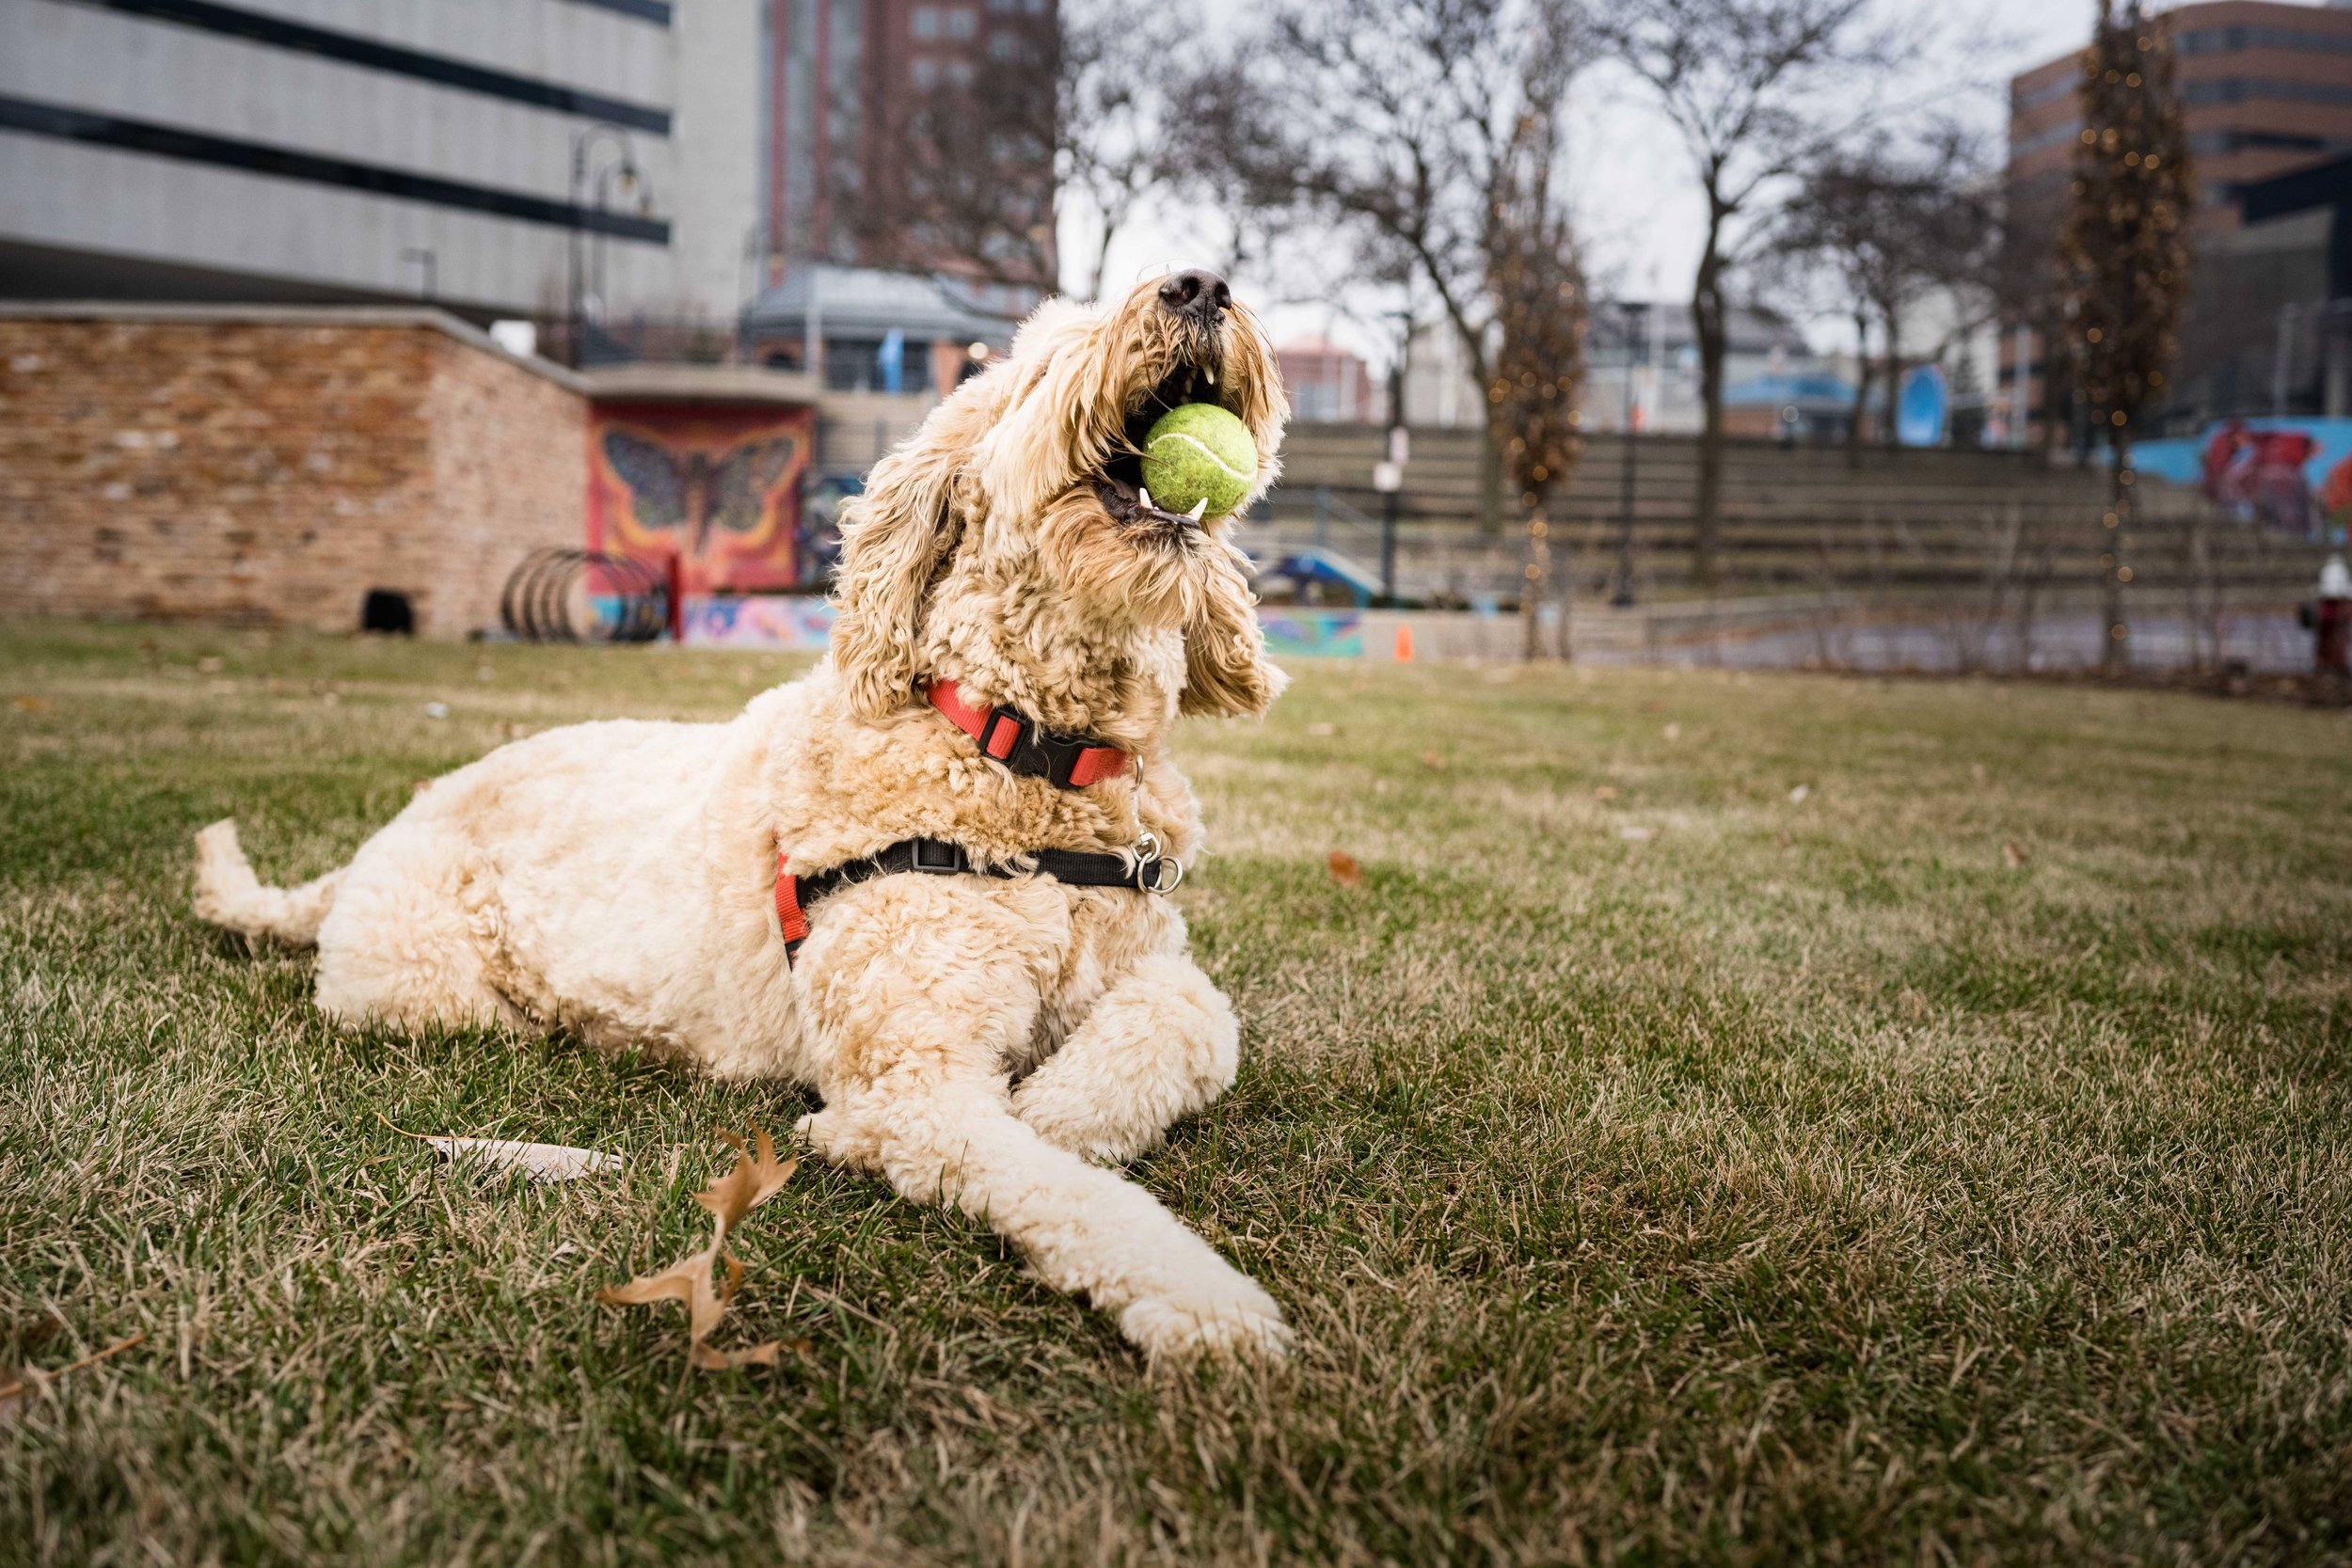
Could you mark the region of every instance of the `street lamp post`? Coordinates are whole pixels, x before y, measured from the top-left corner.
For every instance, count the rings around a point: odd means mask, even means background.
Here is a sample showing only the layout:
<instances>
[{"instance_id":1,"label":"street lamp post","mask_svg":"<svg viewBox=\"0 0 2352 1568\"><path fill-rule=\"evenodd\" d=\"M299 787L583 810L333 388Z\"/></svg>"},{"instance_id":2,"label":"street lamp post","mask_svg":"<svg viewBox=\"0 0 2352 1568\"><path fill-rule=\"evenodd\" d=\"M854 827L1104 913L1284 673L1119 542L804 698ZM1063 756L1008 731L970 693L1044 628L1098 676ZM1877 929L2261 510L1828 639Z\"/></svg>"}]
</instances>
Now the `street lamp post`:
<instances>
[{"instance_id":1,"label":"street lamp post","mask_svg":"<svg viewBox=\"0 0 2352 1568\"><path fill-rule=\"evenodd\" d=\"M624 190L636 188L640 179L628 132L610 121L598 121L581 129L572 137L568 296L572 365L577 368L583 362L586 326L584 261L584 198L590 186L590 155L593 145L601 137L611 141L614 161L606 165L596 177L596 188L598 210L603 211L605 178L617 170L622 175Z\"/></svg>"}]
</instances>

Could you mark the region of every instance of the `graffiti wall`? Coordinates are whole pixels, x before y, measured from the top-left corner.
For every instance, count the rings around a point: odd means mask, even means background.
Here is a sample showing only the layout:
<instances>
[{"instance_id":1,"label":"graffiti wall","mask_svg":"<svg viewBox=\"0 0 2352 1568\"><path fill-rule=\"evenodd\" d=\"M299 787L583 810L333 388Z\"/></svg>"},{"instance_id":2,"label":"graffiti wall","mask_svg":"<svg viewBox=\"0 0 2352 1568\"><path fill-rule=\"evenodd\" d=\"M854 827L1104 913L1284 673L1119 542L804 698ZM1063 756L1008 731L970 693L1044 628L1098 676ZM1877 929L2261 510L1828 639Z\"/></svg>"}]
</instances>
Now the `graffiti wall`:
<instances>
[{"instance_id":1,"label":"graffiti wall","mask_svg":"<svg viewBox=\"0 0 2352 1568\"><path fill-rule=\"evenodd\" d=\"M807 408L617 402L596 404L589 422L587 547L616 554L680 557L689 593L774 591L805 582L799 484L813 446L813 415Z\"/></svg>"},{"instance_id":2,"label":"graffiti wall","mask_svg":"<svg viewBox=\"0 0 2352 1568\"><path fill-rule=\"evenodd\" d=\"M2286 417L2218 420L2194 437L2147 441L2135 447L2135 461L2142 470L2176 483L2197 486L2231 518L2297 540L2343 544L2352 516L2352 419Z\"/></svg>"}]
</instances>

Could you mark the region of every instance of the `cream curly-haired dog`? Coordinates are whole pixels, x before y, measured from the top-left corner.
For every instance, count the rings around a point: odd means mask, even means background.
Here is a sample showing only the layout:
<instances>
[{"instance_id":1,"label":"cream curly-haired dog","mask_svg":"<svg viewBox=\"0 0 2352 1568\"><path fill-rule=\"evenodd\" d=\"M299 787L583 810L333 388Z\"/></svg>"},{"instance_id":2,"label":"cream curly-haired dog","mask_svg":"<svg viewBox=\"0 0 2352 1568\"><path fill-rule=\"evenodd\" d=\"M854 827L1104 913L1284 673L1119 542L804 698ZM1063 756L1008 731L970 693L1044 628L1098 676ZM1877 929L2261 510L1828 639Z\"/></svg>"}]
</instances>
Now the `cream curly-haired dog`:
<instances>
[{"instance_id":1,"label":"cream curly-haired dog","mask_svg":"<svg viewBox=\"0 0 2352 1568\"><path fill-rule=\"evenodd\" d=\"M1050 301L1022 329L1008 358L960 388L882 462L847 515L831 653L807 677L760 695L728 724L605 721L554 730L508 746L433 784L339 871L292 890L260 886L226 821L199 834L196 910L218 926L317 947L317 1004L337 1020L569 1029L596 1043L646 1045L728 1077L778 1077L815 1086L825 1102L804 1130L825 1158L884 1176L907 1198L954 1202L1014 1242L1044 1281L1087 1295L1153 1357L1219 1350L1278 1354L1289 1337L1275 1302L1144 1192L1095 1163L1129 1160L1233 1081L1238 1030L1228 1003L1187 957L1184 920L1162 894L1201 840L1197 803L1166 751L1178 714L1261 714L1284 682L1265 658L1240 562L1220 523L1156 509L1141 484L1137 443L1165 405L1213 399L1247 422L1263 455L1249 499L1271 483L1287 408L1263 332L1212 273L1177 273L1101 311Z\"/></svg>"}]
</instances>

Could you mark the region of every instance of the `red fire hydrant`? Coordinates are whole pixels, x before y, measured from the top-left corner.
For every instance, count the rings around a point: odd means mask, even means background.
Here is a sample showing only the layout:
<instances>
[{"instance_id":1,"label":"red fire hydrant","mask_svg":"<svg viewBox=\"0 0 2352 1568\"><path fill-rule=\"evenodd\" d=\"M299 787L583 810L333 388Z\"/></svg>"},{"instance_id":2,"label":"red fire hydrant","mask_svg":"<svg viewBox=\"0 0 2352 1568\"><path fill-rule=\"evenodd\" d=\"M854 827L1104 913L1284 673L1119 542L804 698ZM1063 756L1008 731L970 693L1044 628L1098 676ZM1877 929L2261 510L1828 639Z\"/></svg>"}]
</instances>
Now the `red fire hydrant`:
<instances>
[{"instance_id":1,"label":"red fire hydrant","mask_svg":"<svg viewBox=\"0 0 2352 1568\"><path fill-rule=\"evenodd\" d=\"M2352 674L2352 571L2345 571L2345 557L2331 555L2319 572L2319 592L2303 609L2303 625L2312 628L2312 667L2324 674Z\"/></svg>"},{"instance_id":2,"label":"red fire hydrant","mask_svg":"<svg viewBox=\"0 0 2352 1568\"><path fill-rule=\"evenodd\" d=\"M2352 571L2347 571L2344 556L2330 556L2321 569L2310 623L2313 632L2315 668L2320 673L2352 674Z\"/></svg>"}]
</instances>

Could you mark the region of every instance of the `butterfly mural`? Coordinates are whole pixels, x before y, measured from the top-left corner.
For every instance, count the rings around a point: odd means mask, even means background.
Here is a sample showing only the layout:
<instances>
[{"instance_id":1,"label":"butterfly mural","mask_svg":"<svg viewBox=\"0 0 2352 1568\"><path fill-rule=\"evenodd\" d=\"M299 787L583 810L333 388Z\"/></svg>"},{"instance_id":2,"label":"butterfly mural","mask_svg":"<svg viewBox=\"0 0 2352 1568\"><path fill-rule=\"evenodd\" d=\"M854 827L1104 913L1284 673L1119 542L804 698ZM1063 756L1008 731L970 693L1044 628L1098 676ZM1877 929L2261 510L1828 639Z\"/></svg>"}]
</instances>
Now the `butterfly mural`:
<instances>
[{"instance_id":1,"label":"butterfly mural","mask_svg":"<svg viewBox=\"0 0 2352 1568\"><path fill-rule=\"evenodd\" d=\"M776 488L796 472L803 447L796 433L746 440L718 450L664 441L644 432L617 425L605 429L600 442L607 464L628 489L629 520L644 544L663 544L693 559L711 555L715 532L720 543L755 546L766 542Z\"/></svg>"}]
</instances>

